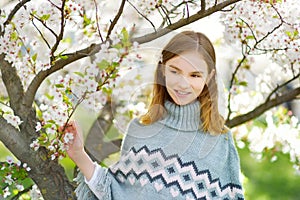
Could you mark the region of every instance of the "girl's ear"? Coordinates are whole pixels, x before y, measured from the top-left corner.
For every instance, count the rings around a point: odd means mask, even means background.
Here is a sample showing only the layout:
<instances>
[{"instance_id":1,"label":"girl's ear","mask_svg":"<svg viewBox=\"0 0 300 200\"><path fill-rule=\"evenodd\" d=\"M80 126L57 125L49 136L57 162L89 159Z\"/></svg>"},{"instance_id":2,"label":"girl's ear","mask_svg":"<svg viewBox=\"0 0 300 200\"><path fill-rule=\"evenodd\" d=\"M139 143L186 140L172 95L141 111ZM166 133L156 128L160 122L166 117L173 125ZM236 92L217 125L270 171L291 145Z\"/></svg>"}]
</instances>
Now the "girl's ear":
<instances>
[{"instance_id":1,"label":"girl's ear","mask_svg":"<svg viewBox=\"0 0 300 200\"><path fill-rule=\"evenodd\" d=\"M209 73L206 80L206 84L208 84L215 74L216 72L214 68L210 73L210 75Z\"/></svg>"}]
</instances>

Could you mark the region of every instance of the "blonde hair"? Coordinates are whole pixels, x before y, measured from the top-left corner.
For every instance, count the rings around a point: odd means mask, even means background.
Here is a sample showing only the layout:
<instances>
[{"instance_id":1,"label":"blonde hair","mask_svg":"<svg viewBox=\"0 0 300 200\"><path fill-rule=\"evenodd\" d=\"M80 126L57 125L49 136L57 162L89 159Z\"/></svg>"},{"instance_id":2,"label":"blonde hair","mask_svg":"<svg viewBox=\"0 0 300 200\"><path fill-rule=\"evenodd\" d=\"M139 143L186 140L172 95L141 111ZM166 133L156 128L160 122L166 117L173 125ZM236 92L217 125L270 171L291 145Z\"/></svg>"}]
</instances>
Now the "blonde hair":
<instances>
[{"instance_id":1,"label":"blonde hair","mask_svg":"<svg viewBox=\"0 0 300 200\"><path fill-rule=\"evenodd\" d=\"M167 100L172 101L172 99L168 93L166 87L164 73L164 66L167 61L172 58L178 56L187 51L195 51L200 53L200 54L207 64L208 68L208 74L211 74L213 70L215 71L209 81L205 85L201 93L198 98L201 106L201 112L200 116L202 130L211 134L220 134L228 131L224 124L225 122L218 110L218 91L216 79L216 59L214 47L208 38L202 33L190 31L185 31L174 36L164 48L161 55L161 60L159 61L155 72L153 89L152 93L153 97L148 109L148 112L140 118L140 123L147 125L151 124L163 118L165 114L164 103Z\"/></svg>"}]
</instances>

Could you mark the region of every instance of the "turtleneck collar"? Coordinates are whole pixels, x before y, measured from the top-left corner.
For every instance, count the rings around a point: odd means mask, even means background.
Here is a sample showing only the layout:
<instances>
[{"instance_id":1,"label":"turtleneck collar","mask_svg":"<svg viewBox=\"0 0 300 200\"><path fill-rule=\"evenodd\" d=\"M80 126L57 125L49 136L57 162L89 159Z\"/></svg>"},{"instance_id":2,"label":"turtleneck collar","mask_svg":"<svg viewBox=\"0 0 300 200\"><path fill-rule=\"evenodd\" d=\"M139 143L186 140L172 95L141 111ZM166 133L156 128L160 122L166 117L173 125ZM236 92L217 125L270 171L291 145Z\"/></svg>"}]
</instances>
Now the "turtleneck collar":
<instances>
[{"instance_id":1,"label":"turtleneck collar","mask_svg":"<svg viewBox=\"0 0 300 200\"><path fill-rule=\"evenodd\" d=\"M166 117L160 122L172 128L177 129L183 131L195 131L199 129L200 121L200 105L199 101L195 101L189 104L181 106L171 102L167 100L164 104L167 113Z\"/></svg>"}]
</instances>

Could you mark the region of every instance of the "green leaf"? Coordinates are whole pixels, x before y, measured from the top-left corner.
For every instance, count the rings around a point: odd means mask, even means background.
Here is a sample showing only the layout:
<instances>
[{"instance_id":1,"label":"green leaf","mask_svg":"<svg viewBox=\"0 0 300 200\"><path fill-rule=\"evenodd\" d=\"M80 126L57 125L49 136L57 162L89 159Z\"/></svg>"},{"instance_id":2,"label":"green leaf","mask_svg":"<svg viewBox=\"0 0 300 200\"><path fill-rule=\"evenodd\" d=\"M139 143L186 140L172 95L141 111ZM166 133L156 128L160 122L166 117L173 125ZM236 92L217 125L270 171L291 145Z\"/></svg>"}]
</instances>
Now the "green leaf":
<instances>
[{"instance_id":1,"label":"green leaf","mask_svg":"<svg viewBox=\"0 0 300 200\"><path fill-rule=\"evenodd\" d=\"M49 14L44 14L46 15L42 15L40 19L43 21L45 21L49 19L51 15Z\"/></svg>"},{"instance_id":2,"label":"green leaf","mask_svg":"<svg viewBox=\"0 0 300 200\"><path fill-rule=\"evenodd\" d=\"M101 69L105 69L109 67L110 65L110 63L106 60L103 59L100 63L97 63L97 67L98 65L99 69L103 70Z\"/></svg>"},{"instance_id":3,"label":"green leaf","mask_svg":"<svg viewBox=\"0 0 300 200\"><path fill-rule=\"evenodd\" d=\"M127 30L125 29L127 28L123 28L121 32L123 37L122 40L123 46L128 47L132 46L131 45L130 38Z\"/></svg>"},{"instance_id":4,"label":"green leaf","mask_svg":"<svg viewBox=\"0 0 300 200\"><path fill-rule=\"evenodd\" d=\"M18 38L18 36L16 32L14 31L13 31L10 36L10 38L12 41L16 41Z\"/></svg>"},{"instance_id":5,"label":"green leaf","mask_svg":"<svg viewBox=\"0 0 300 200\"><path fill-rule=\"evenodd\" d=\"M248 82L244 81L242 81L238 83L239 85L247 87L245 86L248 86Z\"/></svg>"},{"instance_id":6,"label":"green leaf","mask_svg":"<svg viewBox=\"0 0 300 200\"><path fill-rule=\"evenodd\" d=\"M55 87L60 88L64 88L65 87L64 84L55 84Z\"/></svg>"},{"instance_id":7,"label":"green leaf","mask_svg":"<svg viewBox=\"0 0 300 200\"><path fill-rule=\"evenodd\" d=\"M245 38L249 40L250 39L254 39L254 36L252 35L250 35Z\"/></svg>"},{"instance_id":8,"label":"green leaf","mask_svg":"<svg viewBox=\"0 0 300 200\"><path fill-rule=\"evenodd\" d=\"M35 62L37 58L37 53L36 53L32 56L32 60Z\"/></svg>"},{"instance_id":9,"label":"green leaf","mask_svg":"<svg viewBox=\"0 0 300 200\"><path fill-rule=\"evenodd\" d=\"M64 60L68 59L68 56L66 55L59 55L59 59L60 58Z\"/></svg>"},{"instance_id":10,"label":"green leaf","mask_svg":"<svg viewBox=\"0 0 300 200\"><path fill-rule=\"evenodd\" d=\"M74 74L75 74L83 78L84 78L85 75L83 73L79 72L74 72Z\"/></svg>"},{"instance_id":11,"label":"green leaf","mask_svg":"<svg viewBox=\"0 0 300 200\"><path fill-rule=\"evenodd\" d=\"M83 20L84 27L85 27L91 24L92 21L90 17L89 19L86 15L83 16L84 22Z\"/></svg>"},{"instance_id":12,"label":"green leaf","mask_svg":"<svg viewBox=\"0 0 300 200\"><path fill-rule=\"evenodd\" d=\"M47 93L45 95L49 100L53 100L54 98L54 96L52 96Z\"/></svg>"}]
</instances>

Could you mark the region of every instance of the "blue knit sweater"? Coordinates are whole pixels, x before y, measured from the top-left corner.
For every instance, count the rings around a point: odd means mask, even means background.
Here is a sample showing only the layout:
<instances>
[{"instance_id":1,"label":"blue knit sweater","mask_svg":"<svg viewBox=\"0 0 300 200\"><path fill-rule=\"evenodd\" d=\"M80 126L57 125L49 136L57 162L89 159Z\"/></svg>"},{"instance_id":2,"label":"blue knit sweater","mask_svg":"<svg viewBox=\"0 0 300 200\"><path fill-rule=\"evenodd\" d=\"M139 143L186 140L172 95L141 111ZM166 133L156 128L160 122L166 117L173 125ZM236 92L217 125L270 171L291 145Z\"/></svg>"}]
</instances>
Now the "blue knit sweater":
<instances>
[{"instance_id":1,"label":"blue knit sweater","mask_svg":"<svg viewBox=\"0 0 300 200\"><path fill-rule=\"evenodd\" d=\"M153 124L145 126L139 123L138 119L133 120L128 127L127 133L123 141L120 160L118 162L107 169L95 164L96 168L92 178L88 181L82 178L76 192L79 199L125 200L168 200L172 199L183 200L199 199L203 200L216 199L228 200L232 199L237 200L244 200L242 188L239 177L240 168L239 159L232 137L231 133L223 134L215 136L199 131L200 117L199 101L183 106L179 106L168 101L164 104L168 114L164 119Z\"/></svg>"}]
</instances>

